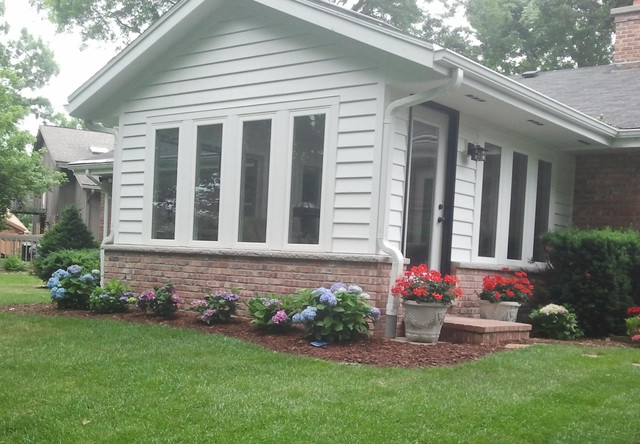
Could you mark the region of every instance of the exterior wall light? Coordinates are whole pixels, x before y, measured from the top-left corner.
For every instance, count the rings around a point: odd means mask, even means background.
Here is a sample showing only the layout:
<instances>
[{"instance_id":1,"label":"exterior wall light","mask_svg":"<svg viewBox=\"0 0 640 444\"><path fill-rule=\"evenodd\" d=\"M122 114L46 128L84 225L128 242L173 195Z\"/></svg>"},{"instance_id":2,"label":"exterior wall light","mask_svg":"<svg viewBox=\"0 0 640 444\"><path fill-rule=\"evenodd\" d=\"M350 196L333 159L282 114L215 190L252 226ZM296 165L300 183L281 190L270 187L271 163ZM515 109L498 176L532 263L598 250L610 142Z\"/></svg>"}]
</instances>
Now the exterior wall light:
<instances>
[{"instance_id":1,"label":"exterior wall light","mask_svg":"<svg viewBox=\"0 0 640 444\"><path fill-rule=\"evenodd\" d=\"M469 143L468 146L467 153L471 158L473 160L477 162L479 161L481 162L485 161L485 157L486 155L487 149L479 145L471 143Z\"/></svg>"}]
</instances>

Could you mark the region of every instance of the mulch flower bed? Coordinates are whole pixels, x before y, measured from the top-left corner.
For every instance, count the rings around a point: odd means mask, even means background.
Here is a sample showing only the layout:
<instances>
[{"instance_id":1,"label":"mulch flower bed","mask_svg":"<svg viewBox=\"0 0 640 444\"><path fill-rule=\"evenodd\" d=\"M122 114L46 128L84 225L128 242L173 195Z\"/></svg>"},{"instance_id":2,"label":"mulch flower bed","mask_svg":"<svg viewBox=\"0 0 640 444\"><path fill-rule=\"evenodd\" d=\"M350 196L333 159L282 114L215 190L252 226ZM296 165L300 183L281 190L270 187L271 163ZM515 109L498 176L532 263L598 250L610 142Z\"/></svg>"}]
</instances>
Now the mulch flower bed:
<instances>
[{"instance_id":1,"label":"mulch flower bed","mask_svg":"<svg viewBox=\"0 0 640 444\"><path fill-rule=\"evenodd\" d=\"M4 306L0 307L0 311L42 315L97 319L109 319L118 321L165 325L176 328L191 329L211 334L220 334L254 343L273 351L345 363L412 368L444 366L450 366L479 359L489 354L506 350L505 344L462 344L442 343L422 345L393 341L377 336L359 338L348 343L336 343L321 347L314 347L303 336L302 330L295 327L287 333L264 333L253 326L247 318L233 317L230 323L208 326L198 321L195 312L179 311L175 319L164 320L141 312L110 314L96 314L84 311L68 310L58 310L53 304L28 304ZM622 344L599 340L574 341L570 343L591 346L622 346ZM532 339L522 344L539 342L548 343L567 343L559 341Z\"/></svg>"}]
</instances>

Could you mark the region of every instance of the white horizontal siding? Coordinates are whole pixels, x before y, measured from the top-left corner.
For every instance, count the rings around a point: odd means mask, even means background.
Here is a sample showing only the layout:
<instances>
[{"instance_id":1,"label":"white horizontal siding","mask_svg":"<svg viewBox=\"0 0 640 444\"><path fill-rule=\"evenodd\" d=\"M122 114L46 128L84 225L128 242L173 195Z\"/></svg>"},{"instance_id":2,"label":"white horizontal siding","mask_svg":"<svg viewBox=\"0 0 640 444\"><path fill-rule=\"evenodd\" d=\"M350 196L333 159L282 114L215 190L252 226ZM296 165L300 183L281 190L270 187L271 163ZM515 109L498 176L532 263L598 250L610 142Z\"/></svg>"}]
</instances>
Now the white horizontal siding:
<instances>
[{"instance_id":1,"label":"white horizontal siding","mask_svg":"<svg viewBox=\"0 0 640 444\"><path fill-rule=\"evenodd\" d=\"M475 214L476 186L476 162L471 161L466 153L467 139L461 136L458 141L457 149L455 190L453 220L452 227L452 248L451 253L452 261L464 262L469 261L472 256L473 242L473 226Z\"/></svg>"},{"instance_id":2,"label":"white horizontal siding","mask_svg":"<svg viewBox=\"0 0 640 444\"><path fill-rule=\"evenodd\" d=\"M400 249L402 247L403 229L404 200L407 160L408 133L409 131L409 109L403 109L397 115L394 121L394 134L392 134L391 146L392 152L391 181L391 195L389 209L389 213L388 238L391 244Z\"/></svg>"},{"instance_id":3,"label":"white horizontal siding","mask_svg":"<svg viewBox=\"0 0 640 444\"><path fill-rule=\"evenodd\" d=\"M376 60L365 59L362 55L293 22L276 15L239 6L224 10L224 21L212 22L212 26L182 45L182 49L157 66L124 104L121 120L122 147L120 168L123 173L120 187L119 242L139 243L134 233L144 233L142 217L144 204L151 197L144 195L144 161L147 148L149 118L156 121L164 116L178 123L183 115L201 115L205 119L208 113L215 112L222 116L227 108L237 115L270 109L268 104L336 97L339 103L338 133L332 135L336 161L328 173L336 179L323 193L333 196L331 249L336 252L373 253L371 238L372 222L376 218L372 211L375 176L375 148L379 134L378 110L382 88ZM149 171L145 180L154 180Z\"/></svg>"}]
</instances>

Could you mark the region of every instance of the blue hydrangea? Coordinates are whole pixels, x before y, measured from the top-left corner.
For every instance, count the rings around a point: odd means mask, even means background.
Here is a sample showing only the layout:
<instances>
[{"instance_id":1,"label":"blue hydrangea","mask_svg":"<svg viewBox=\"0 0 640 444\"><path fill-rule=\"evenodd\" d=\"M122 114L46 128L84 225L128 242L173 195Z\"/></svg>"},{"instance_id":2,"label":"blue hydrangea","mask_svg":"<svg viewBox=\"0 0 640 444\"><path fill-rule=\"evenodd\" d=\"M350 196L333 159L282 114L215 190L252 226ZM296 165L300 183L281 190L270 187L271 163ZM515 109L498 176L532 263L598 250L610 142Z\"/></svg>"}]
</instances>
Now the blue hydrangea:
<instances>
[{"instance_id":1,"label":"blue hydrangea","mask_svg":"<svg viewBox=\"0 0 640 444\"><path fill-rule=\"evenodd\" d=\"M55 277L51 277L46 284L47 288L52 289L59 286L60 282L60 280L59 279Z\"/></svg>"},{"instance_id":2,"label":"blue hydrangea","mask_svg":"<svg viewBox=\"0 0 640 444\"><path fill-rule=\"evenodd\" d=\"M347 289L348 292L354 294L358 294L362 293L362 288L356 285L349 285Z\"/></svg>"},{"instance_id":3,"label":"blue hydrangea","mask_svg":"<svg viewBox=\"0 0 640 444\"><path fill-rule=\"evenodd\" d=\"M51 275L54 277L60 280L64 279L70 276L70 275L66 270L62 269L59 269Z\"/></svg>"},{"instance_id":4,"label":"blue hydrangea","mask_svg":"<svg viewBox=\"0 0 640 444\"><path fill-rule=\"evenodd\" d=\"M100 293L99 298L104 299L109 298L109 295L105 293L102 294L101 295Z\"/></svg>"},{"instance_id":5,"label":"blue hydrangea","mask_svg":"<svg viewBox=\"0 0 640 444\"><path fill-rule=\"evenodd\" d=\"M313 321L315 319L317 312L317 308L312 306L307 306L303 311L297 314L292 317L292 322L297 323L305 323Z\"/></svg>"},{"instance_id":6,"label":"blue hydrangea","mask_svg":"<svg viewBox=\"0 0 640 444\"><path fill-rule=\"evenodd\" d=\"M334 294L329 291L330 292L324 292L320 297L318 301L322 303L326 303L331 306L336 306L338 302Z\"/></svg>"},{"instance_id":7,"label":"blue hydrangea","mask_svg":"<svg viewBox=\"0 0 640 444\"><path fill-rule=\"evenodd\" d=\"M375 322L379 321L380 319L381 314L379 309L376 307L372 307L370 311L370 315L374 321Z\"/></svg>"},{"instance_id":8,"label":"blue hydrangea","mask_svg":"<svg viewBox=\"0 0 640 444\"><path fill-rule=\"evenodd\" d=\"M56 288L52 288L50 292L51 298L54 300L59 300L64 299L65 295L66 295L66 291L64 288L58 287Z\"/></svg>"},{"instance_id":9,"label":"blue hydrangea","mask_svg":"<svg viewBox=\"0 0 640 444\"><path fill-rule=\"evenodd\" d=\"M74 276L78 276L80 275L82 271L82 267L79 265L72 265L67 268L67 272L71 275Z\"/></svg>"},{"instance_id":10,"label":"blue hydrangea","mask_svg":"<svg viewBox=\"0 0 640 444\"><path fill-rule=\"evenodd\" d=\"M339 283L334 283L330 288L331 291L334 292L347 290L347 285L341 282L337 282Z\"/></svg>"},{"instance_id":11,"label":"blue hydrangea","mask_svg":"<svg viewBox=\"0 0 640 444\"><path fill-rule=\"evenodd\" d=\"M84 274L81 278L84 282L91 283L93 283L95 279L91 274Z\"/></svg>"}]
</instances>

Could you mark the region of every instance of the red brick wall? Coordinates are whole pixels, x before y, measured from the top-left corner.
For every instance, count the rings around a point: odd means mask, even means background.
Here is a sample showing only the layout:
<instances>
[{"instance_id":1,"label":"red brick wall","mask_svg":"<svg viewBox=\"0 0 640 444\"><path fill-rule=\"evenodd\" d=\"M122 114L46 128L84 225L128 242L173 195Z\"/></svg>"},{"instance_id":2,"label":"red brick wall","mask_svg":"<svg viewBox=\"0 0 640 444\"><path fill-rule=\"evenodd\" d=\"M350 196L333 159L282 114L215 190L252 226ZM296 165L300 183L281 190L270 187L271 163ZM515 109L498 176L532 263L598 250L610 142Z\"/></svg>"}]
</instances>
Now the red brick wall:
<instances>
[{"instance_id":1,"label":"red brick wall","mask_svg":"<svg viewBox=\"0 0 640 444\"><path fill-rule=\"evenodd\" d=\"M110 279L119 279L129 284L135 293L171 281L175 286L178 294L186 300L187 304L192 300L201 298L209 291L219 291L237 288L242 299L259 294L287 294L294 293L301 289L328 286L339 281L349 284L357 284L371 296L371 303L385 313L391 263L267 258L193 254L168 254L106 250L105 255L105 278ZM377 332L384 328L384 323L380 322L376 327Z\"/></svg>"},{"instance_id":2,"label":"red brick wall","mask_svg":"<svg viewBox=\"0 0 640 444\"><path fill-rule=\"evenodd\" d=\"M615 63L623 63L640 61L640 5L636 5L634 1L634 7L630 11L618 14L614 12L616 27L616 33L614 60Z\"/></svg>"},{"instance_id":3,"label":"red brick wall","mask_svg":"<svg viewBox=\"0 0 640 444\"><path fill-rule=\"evenodd\" d=\"M600 228L608 226L615 228L627 228L631 227L640 228L640 152L634 151L618 151L614 153L607 153L581 154L576 156L576 169L574 199L573 222L574 226L586 228Z\"/></svg>"}]
</instances>

